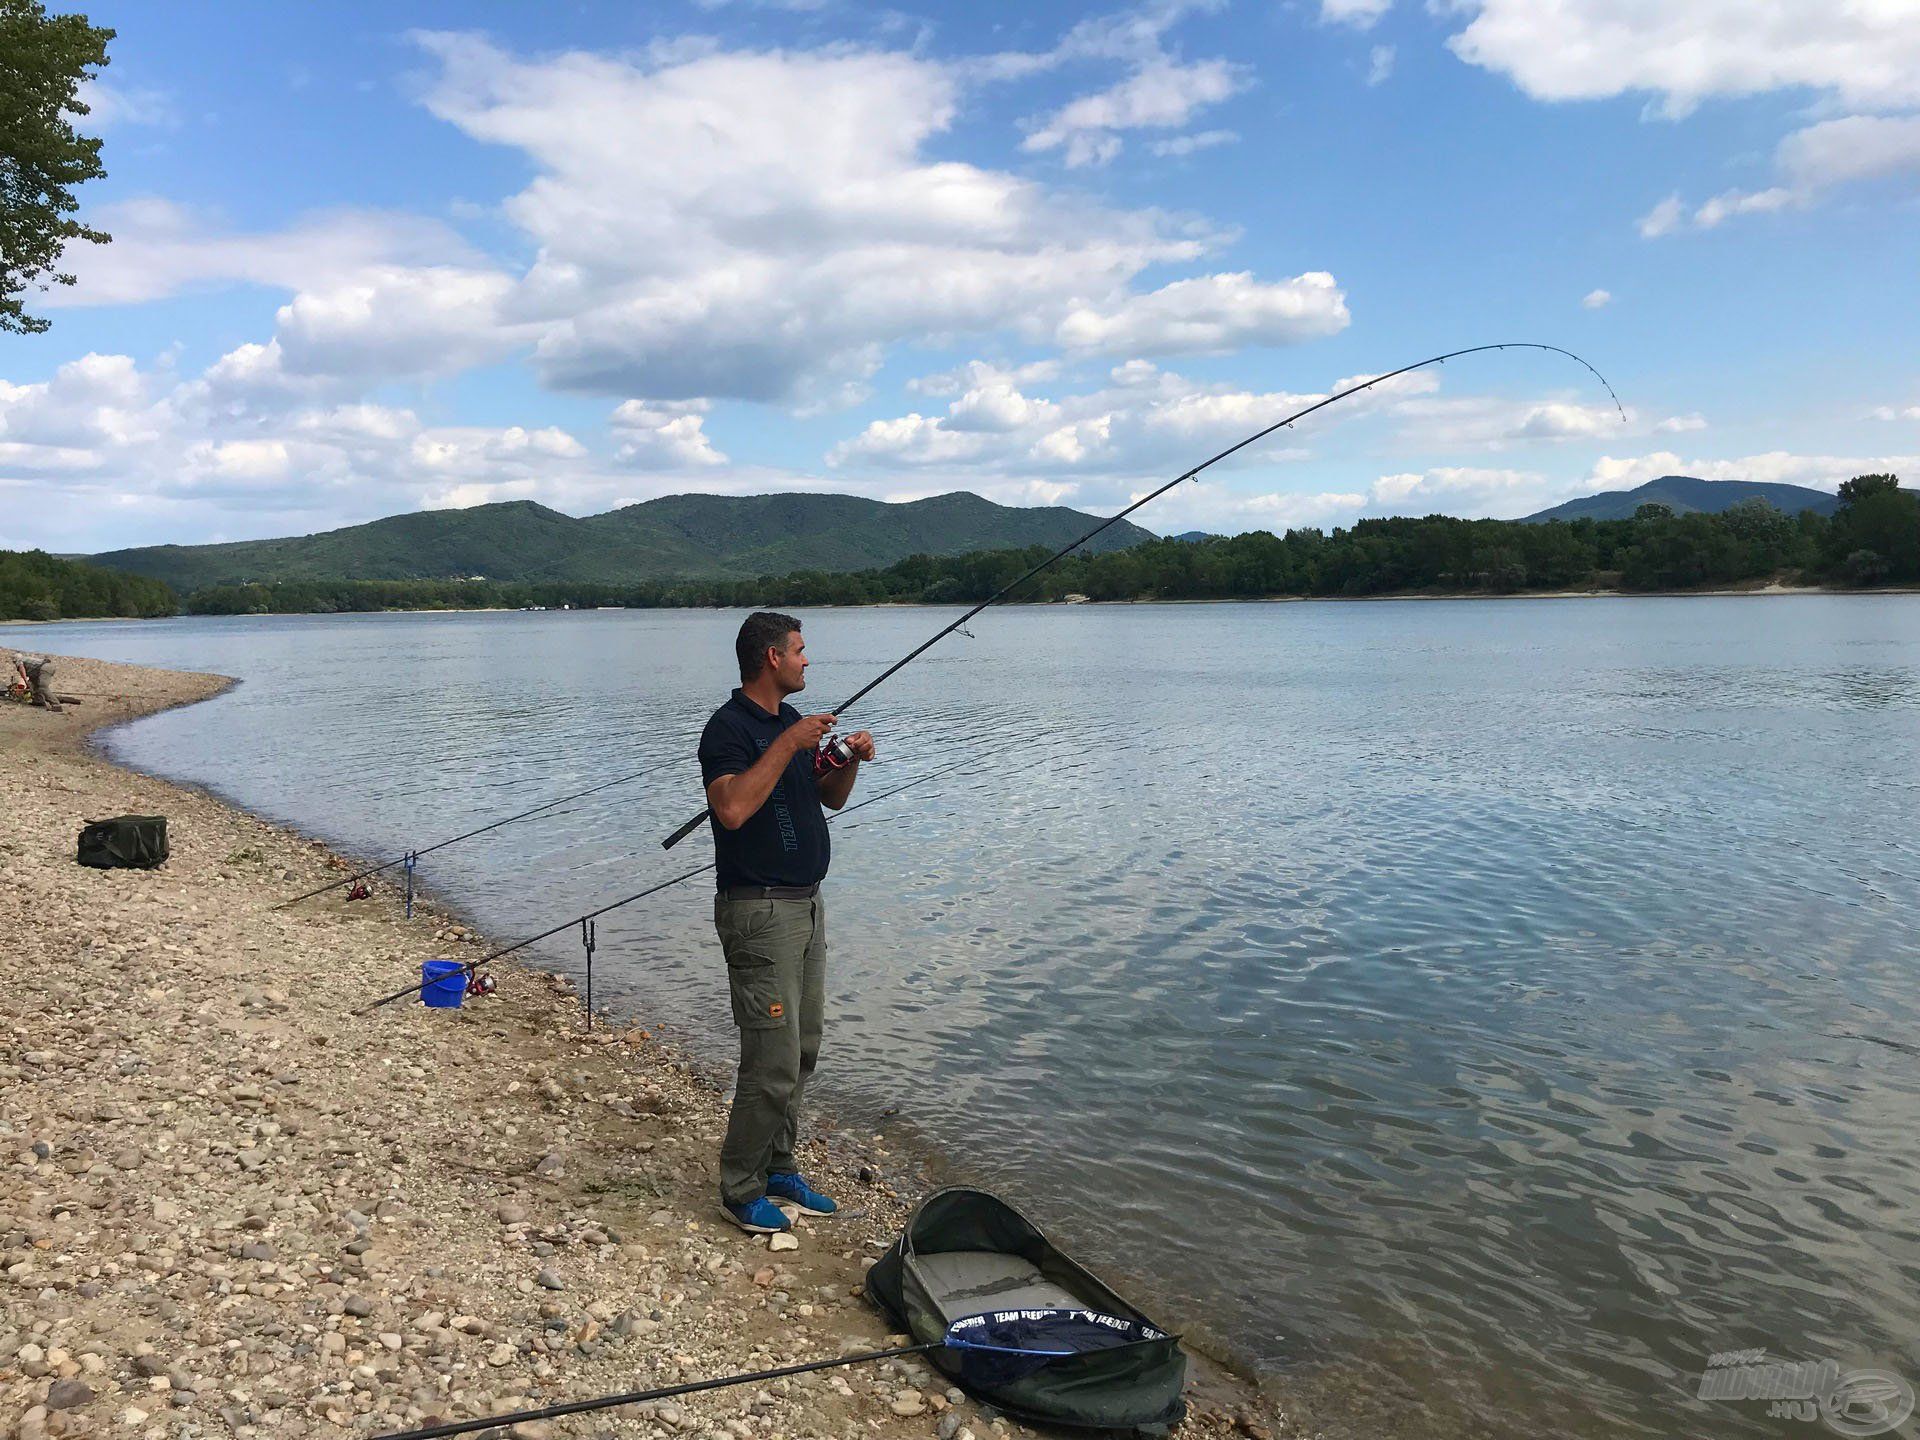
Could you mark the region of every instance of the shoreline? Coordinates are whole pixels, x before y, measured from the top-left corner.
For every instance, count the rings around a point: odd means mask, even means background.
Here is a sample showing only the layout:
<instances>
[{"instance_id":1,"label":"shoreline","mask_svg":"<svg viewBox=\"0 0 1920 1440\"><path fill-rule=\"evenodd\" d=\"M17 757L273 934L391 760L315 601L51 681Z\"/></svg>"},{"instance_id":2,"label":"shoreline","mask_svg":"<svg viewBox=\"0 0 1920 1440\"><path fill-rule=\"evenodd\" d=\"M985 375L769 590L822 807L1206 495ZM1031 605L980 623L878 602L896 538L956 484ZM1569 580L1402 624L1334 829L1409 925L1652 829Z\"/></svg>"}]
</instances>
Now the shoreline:
<instances>
[{"instance_id":1,"label":"shoreline","mask_svg":"<svg viewBox=\"0 0 1920 1440\"><path fill-rule=\"evenodd\" d=\"M117 766L91 743L106 728L226 692L232 679L61 656L60 687L85 697L63 714L0 703L0 781L18 818L0 833L0 918L21 962L0 1003L9 1042L0 1060L0 1152L13 1180L0 1211L0 1424L17 1437L127 1435L164 1440L220 1429L239 1437L371 1433L808 1360L888 1344L888 1323L862 1296L866 1265L899 1233L917 1183L899 1155L810 1114L803 1161L844 1212L796 1227L799 1250L777 1252L723 1222L712 1197L723 1089L644 1023L585 1021L570 981L499 961L499 994L452 1011L402 1003L359 1019L350 1010L416 976L421 960L483 952L484 939L454 910L426 896L409 925L390 885L357 905L331 894L284 912L274 902L344 873L348 863L322 844L199 791ZM603 1413L593 1434L997 1438L1030 1431L948 1391L944 1376L911 1358ZM1194 1352L1184 1436L1294 1434L1271 1398ZM173 857L156 871L91 871L73 863L73 836L83 821L121 812L167 814ZM561 1422L514 1427L523 1440L588 1432Z\"/></svg>"},{"instance_id":2,"label":"shoreline","mask_svg":"<svg viewBox=\"0 0 1920 1440\"><path fill-rule=\"evenodd\" d=\"M1406 591L1364 595L1270 595L1223 597L1146 597L1105 600L1038 600L1003 602L1004 608L1236 604L1336 604L1397 602L1643 599L1914 596L1920 594L1920 586L1845 587L1793 586L1772 582L1731 588L1649 591L1610 589L1523 590L1508 592L1468 591ZM137 623L154 619L259 619L321 614L336 618L370 615L431 615L539 613L574 614L723 609L715 606L640 606L603 605L590 607L548 607L533 613L522 607L478 606L326 611L268 611L229 615L195 615L184 611L167 617L68 617L50 621L0 618L0 627L108 623ZM822 603L797 608L807 609L962 608L964 602L880 601L851 604Z\"/></svg>"}]
</instances>

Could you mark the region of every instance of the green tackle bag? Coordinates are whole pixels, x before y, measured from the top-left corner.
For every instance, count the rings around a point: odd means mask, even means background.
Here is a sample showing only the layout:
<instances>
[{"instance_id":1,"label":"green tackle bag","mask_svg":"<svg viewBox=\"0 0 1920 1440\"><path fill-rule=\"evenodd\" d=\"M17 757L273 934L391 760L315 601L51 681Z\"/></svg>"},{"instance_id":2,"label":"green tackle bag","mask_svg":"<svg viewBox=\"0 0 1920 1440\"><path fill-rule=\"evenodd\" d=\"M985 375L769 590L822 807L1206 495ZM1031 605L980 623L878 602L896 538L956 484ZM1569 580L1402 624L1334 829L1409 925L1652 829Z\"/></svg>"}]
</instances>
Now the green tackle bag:
<instances>
[{"instance_id":1,"label":"green tackle bag","mask_svg":"<svg viewBox=\"0 0 1920 1440\"><path fill-rule=\"evenodd\" d=\"M124 815L105 820L87 823L78 836L77 863L95 868L153 868L168 860L170 852L166 817Z\"/></svg>"},{"instance_id":2,"label":"green tackle bag","mask_svg":"<svg viewBox=\"0 0 1920 1440\"><path fill-rule=\"evenodd\" d=\"M866 1294L918 1343L937 1343L927 1358L973 1397L1026 1422L1097 1430L1135 1437L1165 1437L1185 1415L1186 1360L1176 1337L1161 1330L1118 1294L1068 1257L1012 1206L983 1191L954 1186L924 1199L898 1240L867 1272Z\"/></svg>"}]
</instances>

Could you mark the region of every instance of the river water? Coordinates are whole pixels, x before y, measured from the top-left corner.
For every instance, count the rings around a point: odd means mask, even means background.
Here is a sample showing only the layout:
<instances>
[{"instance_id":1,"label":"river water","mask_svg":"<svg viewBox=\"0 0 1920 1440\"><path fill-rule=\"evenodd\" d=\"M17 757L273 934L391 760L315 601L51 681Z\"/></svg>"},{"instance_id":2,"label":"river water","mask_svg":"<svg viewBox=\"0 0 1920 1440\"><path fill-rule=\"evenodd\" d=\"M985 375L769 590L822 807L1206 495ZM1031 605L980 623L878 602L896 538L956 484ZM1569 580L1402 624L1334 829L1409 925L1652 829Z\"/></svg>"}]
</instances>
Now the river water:
<instances>
[{"instance_id":1,"label":"river water","mask_svg":"<svg viewBox=\"0 0 1920 1440\"><path fill-rule=\"evenodd\" d=\"M986 614L887 684L853 713L882 747L860 796L945 766L949 775L835 823L828 1038L816 1095L842 1117L938 1148L950 1172L1008 1194L1094 1265L1138 1283L1166 1321L1204 1328L1274 1374L1317 1423L1363 1435L1810 1434L1756 1402L1693 1399L1712 1352L1765 1347L1778 1358L1880 1366L1920 1381L1920 986L1920 598L1797 597L1007 608ZM705 832L666 855L657 840L700 804L692 747L706 715L729 691L736 612L611 612L254 618L41 627L15 639L58 651L233 674L246 683L214 703L145 720L109 738L111 753L367 855L384 856L607 777L658 764L652 776L424 860L421 879L501 937L528 934L709 858ZM733 1044L704 877L600 921L595 997L666 1023L717 1065ZM953 614L935 608L806 611L813 705L836 703ZM577 968L577 942L543 945L545 963Z\"/></svg>"}]
</instances>

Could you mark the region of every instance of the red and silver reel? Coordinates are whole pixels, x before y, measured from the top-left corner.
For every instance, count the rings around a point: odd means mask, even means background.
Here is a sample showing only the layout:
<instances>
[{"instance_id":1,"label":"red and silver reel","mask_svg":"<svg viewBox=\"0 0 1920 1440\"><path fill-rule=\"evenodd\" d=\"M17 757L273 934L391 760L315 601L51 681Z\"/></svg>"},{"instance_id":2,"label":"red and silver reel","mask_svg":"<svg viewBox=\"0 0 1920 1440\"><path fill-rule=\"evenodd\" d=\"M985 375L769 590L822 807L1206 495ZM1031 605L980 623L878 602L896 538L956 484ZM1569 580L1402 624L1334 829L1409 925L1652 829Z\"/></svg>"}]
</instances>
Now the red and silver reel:
<instances>
[{"instance_id":1,"label":"red and silver reel","mask_svg":"<svg viewBox=\"0 0 1920 1440\"><path fill-rule=\"evenodd\" d=\"M816 775L823 775L845 768L854 762L855 757L846 738L833 735L815 752L814 761Z\"/></svg>"},{"instance_id":2,"label":"red and silver reel","mask_svg":"<svg viewBox=\"0 0 1920 1440\"><path fill-rule=\"evenodd\" d=\"M469 974L466 993L475 996L491 996L497 991L497 980L495 976L474 971Z\"/></svg>"}]
</instances>

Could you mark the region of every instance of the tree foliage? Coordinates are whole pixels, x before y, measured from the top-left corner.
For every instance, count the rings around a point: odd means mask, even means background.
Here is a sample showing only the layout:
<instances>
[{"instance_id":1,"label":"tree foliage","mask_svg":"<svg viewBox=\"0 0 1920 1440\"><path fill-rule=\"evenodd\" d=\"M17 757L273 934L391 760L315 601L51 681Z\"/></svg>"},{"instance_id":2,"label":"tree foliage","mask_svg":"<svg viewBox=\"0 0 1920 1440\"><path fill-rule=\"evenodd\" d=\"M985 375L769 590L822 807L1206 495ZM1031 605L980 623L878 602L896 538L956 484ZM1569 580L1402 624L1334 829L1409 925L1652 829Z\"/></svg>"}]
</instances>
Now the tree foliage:
<instances>
[{"instance_id":1,"label":"tree foliage","mask_svg":"<svg viewBox=\"0 0 1920 1440\"><path fill-rule=\"evenodd\" d=\"M111 237L72 218L78 207L73 188L105 173L99 156L100 140L78 134L69 117L90 113L78 96L78 85L92 71L107 64L106 46L114 31L90 25L84 15L48 15L41 0L0 0L0 332L39 333L50 323L26 313L24 295L29 285L74 284L74 277L57 269L63 249L74 240L105 244Z\"/></svg>"},{"instance_id":2,"label":"tree foliage","mask_svg":"<svg viewBox=\"0 0 1920 1440\"><path fill-rule=\"evenodd\" d=\"M18 552L0 551L0 619L50 620L116 617L155 617L175 615L181 607L175 593L162 582L80 562L59 559L38 551Z\"/></svg>"},{"instance_id":3,"label":"tree foliage","mask_svg":"<svg viewBox=\"0 0 1920 1440\"><path fill-rule=\"evenodd\" d=\"M1157 540L1105 554L1072 554L1011 598L1047 602L1078 593L1094 600L1373 596L1409 593L1491 594L1570 588L1664 591L1759 582L1776 578L1847 585L1920 582L1920 499L1894 485L1865 488L1830 521L1811 511L1791 518L1763 500L1744 502L1720 514L1655 512L1630 520L1531 523L1444 517L1373 519L1330 532L1308 529L1201 540ZM210 588L190 595L187 608L197 613L324 612L417 608L788 606L884 603L972 603L986 598L1052 552L1047 546L940 557L916 555L883 568L853 572L809 570L749 578L710 577L618 584L461 581L286 582Z\"/></svg>"}]
</instances>

